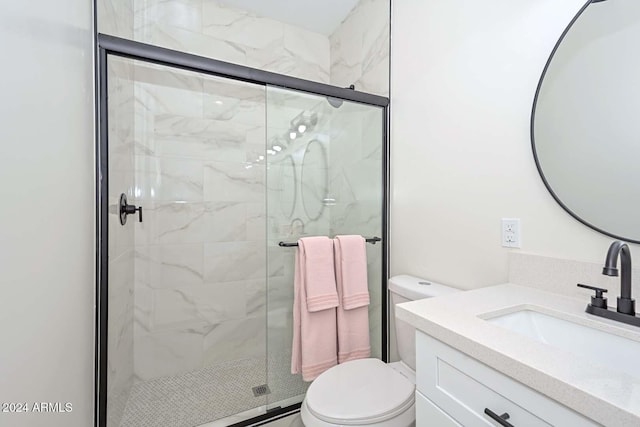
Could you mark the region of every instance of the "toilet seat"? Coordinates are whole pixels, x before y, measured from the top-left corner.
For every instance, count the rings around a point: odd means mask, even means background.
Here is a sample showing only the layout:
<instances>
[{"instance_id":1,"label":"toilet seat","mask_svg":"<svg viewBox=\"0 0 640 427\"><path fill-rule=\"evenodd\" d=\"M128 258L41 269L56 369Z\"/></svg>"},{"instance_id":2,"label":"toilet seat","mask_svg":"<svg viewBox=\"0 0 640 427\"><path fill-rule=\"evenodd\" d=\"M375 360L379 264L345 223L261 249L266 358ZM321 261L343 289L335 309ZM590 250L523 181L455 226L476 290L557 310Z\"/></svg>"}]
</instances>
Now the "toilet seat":
<instances>
[{"instance_id":1,"label":"toilet seat","mask_svg":"<svg viewBox=\"0 0 640 427\"><path fill-rule=\"evenodd\" d=\"M307 392L304 404L306 408L312 416L328 424L341 425L365 425L381 423L399 416L413 407L414 403L414 384L401 374L383 362L378 359L369 358L352 361L334 367L319 376L310 386Z\"/></svg>"}]
</instances>

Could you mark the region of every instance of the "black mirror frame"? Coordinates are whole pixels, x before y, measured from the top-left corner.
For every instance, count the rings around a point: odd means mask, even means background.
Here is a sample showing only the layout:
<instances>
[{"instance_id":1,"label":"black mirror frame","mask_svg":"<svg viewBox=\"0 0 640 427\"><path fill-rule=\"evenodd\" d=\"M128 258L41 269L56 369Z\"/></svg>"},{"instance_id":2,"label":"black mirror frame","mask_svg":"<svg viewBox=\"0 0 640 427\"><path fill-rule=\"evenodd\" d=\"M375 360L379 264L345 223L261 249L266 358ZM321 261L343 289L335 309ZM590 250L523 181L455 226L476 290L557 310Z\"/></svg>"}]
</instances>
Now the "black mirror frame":
<instances>
[{"instance_id":1,"label":"black mirror frame","mask_svg":"<svg viewBox=\"0 0 640 427\"><path fill-rule=\"evenodd\" d=\"M535 134L534 130L536 109L541 88L545 77L553 59L559 47L570 30L587 8L593 3L599 2L604 0L588 0L569 23L557 41L545 65L537 86L532 108L530 124L530 135L532 152L536 167L545 186L556 202L568 213L574 218L583 224L598 232L610 237L628 242L640 244L640 240L632 239L627 237L614 234L596 226L587 221L575 213L567 206L563 202L554 191L544 174L538 158L535 143Z\"/></svg>"}]
</instances>

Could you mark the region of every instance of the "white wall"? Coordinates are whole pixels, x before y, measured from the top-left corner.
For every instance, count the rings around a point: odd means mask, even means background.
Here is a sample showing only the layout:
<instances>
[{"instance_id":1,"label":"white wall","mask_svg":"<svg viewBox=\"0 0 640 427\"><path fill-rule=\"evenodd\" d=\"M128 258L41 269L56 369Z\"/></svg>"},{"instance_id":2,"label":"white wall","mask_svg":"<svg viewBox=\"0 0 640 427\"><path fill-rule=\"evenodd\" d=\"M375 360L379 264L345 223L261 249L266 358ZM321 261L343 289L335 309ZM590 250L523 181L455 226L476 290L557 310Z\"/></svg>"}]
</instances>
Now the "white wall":
<instances>
[{"instance_id":1,"label":"white wall","mask_svg":"<svg viewBox=\"0 0 640 427\"><path fill-rule=\"evenodd\" d=\"M566 25L583 4L585 0L488 0L480 2L473 0L393 0L392 5L392 141L391 274L410 273L464 288L474 288L506 281L508 276L508 249L502 248L500 240L500 217L517 217L522 219L522 251L557 257L602 261L610 240L573 219L553 200L540 179L531 152L529 134L530 110L540 74L552 48Z\"/></svg>"},{"instance_id":2,"label":"white wall","mask_svg":"<svg viewBox=\"0 0 640 427\"><path fill-rule=\"evenodd\" d=\"M94 262L94 176L92 20L91 2L78 0L39 1L2 3L0 10L0 35L3 57L0 110L0 271L0 402L53 402L72 403L73 412L61 414L0 413L0 425L13 427L28 426L86 427L92 425L93 402Z\"/></svg>"}]
</instances>

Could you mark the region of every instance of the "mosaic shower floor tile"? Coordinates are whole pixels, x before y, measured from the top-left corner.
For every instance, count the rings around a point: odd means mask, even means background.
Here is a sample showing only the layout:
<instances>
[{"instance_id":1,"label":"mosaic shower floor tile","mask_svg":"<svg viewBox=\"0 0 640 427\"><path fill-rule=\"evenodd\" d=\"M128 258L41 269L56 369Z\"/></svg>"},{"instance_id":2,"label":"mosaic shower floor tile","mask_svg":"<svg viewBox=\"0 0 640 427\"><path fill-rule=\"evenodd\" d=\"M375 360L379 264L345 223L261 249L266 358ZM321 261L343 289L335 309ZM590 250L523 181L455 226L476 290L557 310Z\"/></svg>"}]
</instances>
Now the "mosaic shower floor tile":
<instances>
[{"instance_id":1,"label":"mosaic shower floor tile","mask_svg":"<svg viewBox=\"0 0 640 427\"><path fill-rule=\"evenodd\" d=\"M265 405L273 408L279 402L305 393L307 386L299 377L290 374L290 353L271 355L268 360L252 358L232 361L180 375L160 378L135 384L130 393L121 422L120 427L193 427ZM254 396L253 388L267 383L271 393L266 395Z\"/></svg>"}]
</instances>

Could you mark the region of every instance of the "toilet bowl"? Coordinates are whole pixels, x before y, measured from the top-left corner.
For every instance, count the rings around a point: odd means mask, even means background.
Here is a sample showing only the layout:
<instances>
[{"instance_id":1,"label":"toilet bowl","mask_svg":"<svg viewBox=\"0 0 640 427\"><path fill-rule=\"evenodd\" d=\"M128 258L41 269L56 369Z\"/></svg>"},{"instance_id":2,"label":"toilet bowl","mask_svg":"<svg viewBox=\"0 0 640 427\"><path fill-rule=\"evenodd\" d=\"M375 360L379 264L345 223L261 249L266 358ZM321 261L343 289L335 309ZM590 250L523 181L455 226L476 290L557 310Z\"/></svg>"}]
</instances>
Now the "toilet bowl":
<instances>
[{"instance_id":1,"label":"toilet bowl","mask_svg":"<svg viewBox=\"0 0 640 427\"><path fill-rule=\"evenodd\" d=\"M415 329L406 323L395 319L395 305L404 302L456 292L456 289L434 283L411 276L401 275L389 279L389 288L392 306L391 326L395 333L397 343L391 342L392 346L396 343L400 361L387 364L378 359L370 358L351 361L335 366L318 376L309 387L301 408L301 418L306 427L368 426L373 427L405 427L415 425L415 405L414 401L415 383Z\"/></svg>"}]
</instances>

